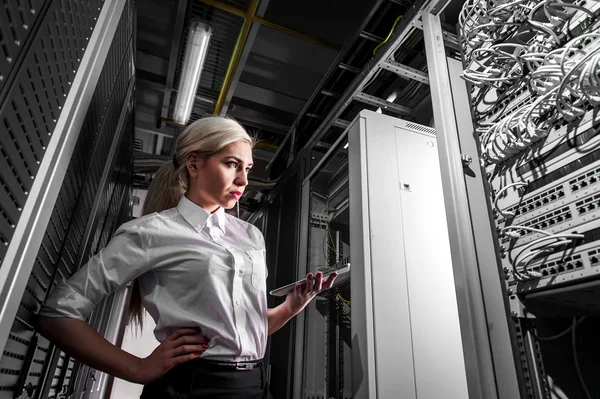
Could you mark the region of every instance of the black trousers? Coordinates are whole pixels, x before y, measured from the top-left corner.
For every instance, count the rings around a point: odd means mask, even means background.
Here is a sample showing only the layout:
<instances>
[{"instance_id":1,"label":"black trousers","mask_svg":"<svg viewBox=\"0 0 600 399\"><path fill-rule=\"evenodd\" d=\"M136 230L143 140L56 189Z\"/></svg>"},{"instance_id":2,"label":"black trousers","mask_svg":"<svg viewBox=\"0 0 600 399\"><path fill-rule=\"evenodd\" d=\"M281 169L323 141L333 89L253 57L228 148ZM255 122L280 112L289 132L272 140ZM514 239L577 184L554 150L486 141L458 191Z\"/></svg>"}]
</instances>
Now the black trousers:
<instances>
[{"instance_id":1,"label":"black trousers","mask_svg":"<svg viewBox=\"0 0 600 399\"><path fill-rule=\"evenodd\" d=\"M257 367L251 370L235 370L218 366L213 363L197 359L180 365L173 368L162 377L145 386L140 399L254 399L272 399L267 385L265 368L262 363Z\"/></svg>"}]
</instances>

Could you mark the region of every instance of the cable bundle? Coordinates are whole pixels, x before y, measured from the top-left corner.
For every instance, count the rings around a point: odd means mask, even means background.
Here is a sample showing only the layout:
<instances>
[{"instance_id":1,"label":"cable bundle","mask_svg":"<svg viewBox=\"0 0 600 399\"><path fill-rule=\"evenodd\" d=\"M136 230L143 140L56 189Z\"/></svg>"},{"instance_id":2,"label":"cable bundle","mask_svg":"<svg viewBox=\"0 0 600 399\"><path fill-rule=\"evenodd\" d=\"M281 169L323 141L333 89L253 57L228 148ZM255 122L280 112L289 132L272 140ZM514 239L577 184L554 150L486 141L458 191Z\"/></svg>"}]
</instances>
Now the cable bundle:
<instances>
[{"instance_id":1,"label":"cable bundle","mask_svg":"<svg viewBox=\"0 0 600 399\"><path fill-rule=\"evenodd\" d=\"M567 121L572 121L583 116L590 106L600 105L600 33L584 34L572 40L563 47L550 52L542 59L538 68L527 76L533 101L482 130L481 139L482 153L489 162L501 163L547 136L554 122L561 118ZM578 49L579 45L589 39L595 39L587 46ZM517 64L513 71L524 70L523 64ZM491 51L499 52L500 45L496 45ZM472 74L465 72L465 78L472 79ZM513 54L514 58L524 58ZM503 79L511 79L506 75ZM494 79L501 80L500 76Z\"/></svg>"},{"instance_id":2,"label":"cable bundle","mask_svg":"<svg viewBox=\"0 0 600 399\"><path fill-rule=\"evenodd\" d=\"M509 224L518 215L512 210L502 210L497 201L511 188L518 189L517 198L527 191L531 192L530 182L515 180L516 175L504 174L510 166L506 161L520 158L520 164L526 164L528 155L547 147L542 144L555 126L567 123L575 124L596 107L600 106L600 32L597 18L600 13L600 2L593 0L576 0L571 3L553 0L466 0L459 16L459 22L465 69L462 77L471 84L471 98L476 122L475 131L479 138L483 164L489 166L490 177L504 182L493 197L494 214L502 219L498 231L502 239L518 239L527 234L540 234L539 238L518 247L502 248L501 255L509 260L512 278L519 282L542 277L539 273L529 270L529 266L541 257L572 247L582 238L581 234L562 232L552 233L521 224ZM536 143L535 151L525 152Z\"/></svg>"},{"instance_id":3,"label":"cable bundle","mask_svg":"<svg viewBox=\"0 0 600 399\"><path fill-rule=\"evenodd\" d=\"M600 34L594 33L594 23L599 5L592 2L595 13L582 5L586 2L565 3L558 1L528 1L520 0L499 2L471 0L464 4L459 19L466 68L462 77L473 84L474 105L485 161L501 163L545 137L553 122L561 118L571 121L582 116L590 106L597 106L600 102L600 83L599 68ZM505 108L498 103L511 102L524 84L528 89L528 99L511 113L497 112ZM484 106L493 102L495 106ZM576 32L580 35L572 38Z\"/></svg>"}]
</instances>

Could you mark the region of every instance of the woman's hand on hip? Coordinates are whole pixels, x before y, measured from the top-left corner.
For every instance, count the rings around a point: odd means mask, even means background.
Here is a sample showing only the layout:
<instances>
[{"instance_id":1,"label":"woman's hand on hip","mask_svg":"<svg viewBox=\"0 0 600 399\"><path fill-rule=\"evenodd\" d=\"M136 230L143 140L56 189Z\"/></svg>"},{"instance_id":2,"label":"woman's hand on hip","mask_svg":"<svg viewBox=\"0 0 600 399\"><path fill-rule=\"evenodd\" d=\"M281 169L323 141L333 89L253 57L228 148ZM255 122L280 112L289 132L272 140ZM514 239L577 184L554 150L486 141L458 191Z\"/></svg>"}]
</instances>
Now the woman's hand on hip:
<instances>
[{"instance_id":1,"label":"woman's hand on hip","mask_svg":"<svg viewBox=\"0 0 600 399\"><path fill-rule=\"evenodd\" d=\"M161 377L175 366L197 358L208 349L208 340L205 336L198 335L199 330L191 328L181 328L174 332L167 338L147 357L139 360L137 370L135 370L135 382L142 384L147 384Z\"/></svg>"},{"instance_id":2,"label":"woman's hand on hip","mask_svg":"<svg viewBox=\"0 0 600 399\"><path fill-rule=\"evenodd\" d=\"M306 277L306 282L302 284L297 284L293 291L286 296L285 304L287 305L290 312L294 315L298 313L321 291L331 288L334 282L337 277L337 273L332 273L324 282L322 278L323 276L321 272L318 272L314 275L310 272Z\"/></svg>"}]
</instances>

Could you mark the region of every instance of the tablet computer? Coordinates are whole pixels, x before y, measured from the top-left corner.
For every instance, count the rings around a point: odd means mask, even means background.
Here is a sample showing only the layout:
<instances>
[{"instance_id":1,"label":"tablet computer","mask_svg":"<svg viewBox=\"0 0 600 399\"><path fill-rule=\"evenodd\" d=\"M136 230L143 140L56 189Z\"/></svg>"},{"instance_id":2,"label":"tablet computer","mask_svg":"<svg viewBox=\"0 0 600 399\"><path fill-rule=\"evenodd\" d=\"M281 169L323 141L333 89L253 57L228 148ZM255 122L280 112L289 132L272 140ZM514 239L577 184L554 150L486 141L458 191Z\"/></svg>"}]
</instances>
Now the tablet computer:
<instances>
[{"instance_id":1,"label":"tablet computer","mask_svg":"<svg viewBox=\"0 0 600 399\"><path fill-rule=\"evenodd\" d=\"M348 263L336 269L327 270L326 272L323 272L323 276L322 280L325 281L332 273L337 273L338 275L332 287L333 287L345 281L349 278L350 264ZM271 295L280 297L284 296L293 291L295 286L298 284L305 284L306 280L305 278L270 291Z\"/></svg>"}]
</instances>

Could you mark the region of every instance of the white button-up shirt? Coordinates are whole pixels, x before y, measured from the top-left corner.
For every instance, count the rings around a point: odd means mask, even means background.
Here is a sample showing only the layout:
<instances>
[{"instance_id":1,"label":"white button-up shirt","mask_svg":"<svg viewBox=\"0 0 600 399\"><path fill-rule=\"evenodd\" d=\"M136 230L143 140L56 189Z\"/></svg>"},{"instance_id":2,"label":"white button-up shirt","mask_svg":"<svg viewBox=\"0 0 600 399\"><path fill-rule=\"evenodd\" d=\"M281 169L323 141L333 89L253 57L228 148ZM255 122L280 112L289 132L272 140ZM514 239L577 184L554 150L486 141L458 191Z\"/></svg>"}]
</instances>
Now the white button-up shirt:
<instances>
[{"instance_id":1,"label":"white button-up shirt","mask_svg":"<svg viewBox=\"0 0 600 399\"><path fill-rule=\"evenodd\" d=\"M221 209L211 214L183 196L178 207L144 216L122 225L107 246L92 258L66 282L58 284L40 311L41 315L51 317L67 317L86 320L95 306L102 298L138 277L143 304L156 323L155 336L160 342L180 327L199 327L210 341L208 350L202 354L203 358L233 361L256 360L264 356L268 333L266 286L265 244L261 232L254 226L227 214Z\"/></svg>"}]
</instances>

